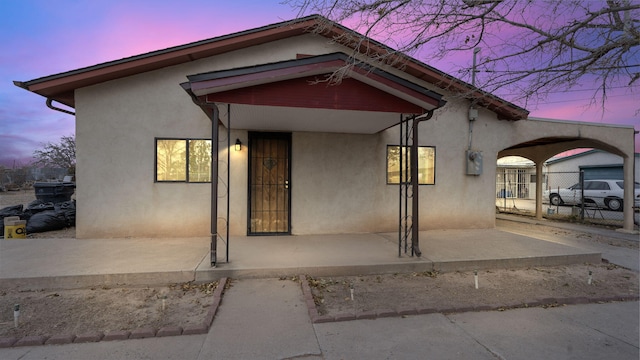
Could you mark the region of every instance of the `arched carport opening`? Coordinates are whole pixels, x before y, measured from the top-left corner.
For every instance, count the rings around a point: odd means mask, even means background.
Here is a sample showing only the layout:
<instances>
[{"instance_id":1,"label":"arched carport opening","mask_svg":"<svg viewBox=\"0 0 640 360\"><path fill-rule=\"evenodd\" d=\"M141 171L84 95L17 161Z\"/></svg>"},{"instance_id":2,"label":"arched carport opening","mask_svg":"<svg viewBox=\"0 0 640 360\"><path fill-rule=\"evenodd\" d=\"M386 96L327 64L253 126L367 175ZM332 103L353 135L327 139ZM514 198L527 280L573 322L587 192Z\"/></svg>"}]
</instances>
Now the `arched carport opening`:
<instances>
[{"instance_id":1,"label":"arched carport opening","mask_svg":"<svg viewBox=\"0 0 640 360\"><path fill-rule=\"evenodd\" d=\"M508 156L518 156L531 160L535 165L535 177L537 180L535 183L535 217L542 220L543 214L543 166L547 160L556 155L570 150L581 149L598 149L623 157L624 188L623 213L623 230L631 232L634 227L634 212L633 208L634 200L634 169L633 140L631 143L631 153L626 152L619 147L611 143L599 139L579 137L563 136L550 136L527 141L511 146L498 152L498 159ZM603 134L604 137L612 134ZM619 129L617 126L612 129Z\"/></svg>"}]
</instances>

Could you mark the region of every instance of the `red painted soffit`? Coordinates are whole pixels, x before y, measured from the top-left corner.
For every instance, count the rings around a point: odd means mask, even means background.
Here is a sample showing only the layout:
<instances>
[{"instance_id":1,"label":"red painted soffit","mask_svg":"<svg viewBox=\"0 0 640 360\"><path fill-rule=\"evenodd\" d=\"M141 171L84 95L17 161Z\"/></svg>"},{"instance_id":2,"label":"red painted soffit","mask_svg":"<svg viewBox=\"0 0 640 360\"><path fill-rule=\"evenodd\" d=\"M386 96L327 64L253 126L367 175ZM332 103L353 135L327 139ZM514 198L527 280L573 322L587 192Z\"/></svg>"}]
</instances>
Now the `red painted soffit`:
<instances>
[{"instance_id":1,"label":"red painted soffit","mask_svg":"<svg viewBox=\"0 0 640 360\"><path fill-rule=\"evenodd\" d=\"M317 83L317 80L324 77L310 76L259 85L206 95L206 101L211 102L216 102L255 105L326 109L388 112L412 114L420 114L424 112L423 108L405 100L401 99L354 79L345 79L338 85L330 85L324 82Z\"/></svg>"}]
</instances>

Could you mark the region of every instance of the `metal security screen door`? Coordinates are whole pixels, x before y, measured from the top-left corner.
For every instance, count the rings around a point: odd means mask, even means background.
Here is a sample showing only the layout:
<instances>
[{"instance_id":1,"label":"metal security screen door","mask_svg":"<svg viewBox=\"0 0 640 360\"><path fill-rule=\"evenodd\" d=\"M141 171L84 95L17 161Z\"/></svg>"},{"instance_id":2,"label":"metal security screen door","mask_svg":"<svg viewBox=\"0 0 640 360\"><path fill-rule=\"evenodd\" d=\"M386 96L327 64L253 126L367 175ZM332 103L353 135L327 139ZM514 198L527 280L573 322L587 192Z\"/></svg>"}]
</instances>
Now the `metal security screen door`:
<instances>
[{"instance_id":1,"label":"metal security screen door","mask_svg":"<svg viewBox=\"0 0 640 360\"><path fill-rule=\"evenodd\" d=\"M249 133L249 202L248 235L269 235L290 234L290 156L291 138L290 134L276 133Z\"/></svg>"}]
</instances>

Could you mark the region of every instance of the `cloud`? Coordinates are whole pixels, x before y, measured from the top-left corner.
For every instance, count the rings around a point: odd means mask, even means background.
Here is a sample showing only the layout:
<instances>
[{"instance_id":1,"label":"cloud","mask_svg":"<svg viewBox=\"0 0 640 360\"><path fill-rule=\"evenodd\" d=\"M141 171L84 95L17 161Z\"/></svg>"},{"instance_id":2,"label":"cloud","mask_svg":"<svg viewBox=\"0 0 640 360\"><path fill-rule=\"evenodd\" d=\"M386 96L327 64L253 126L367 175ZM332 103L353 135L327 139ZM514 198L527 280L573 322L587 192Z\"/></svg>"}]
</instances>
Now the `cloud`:
<instances>
[{"instance_id":1,"label":"cloud","mask_svg":"<svg viewBox=\"0 0 640 360\"><path fill-rule=\"evenodd\" d=\"M0 134L0 165L9 168L25 166L32 162L32 151L30 154L27 149L33 149L38 148L38 143L28 137L17 135L12 135Z\"/></svg>"}]
</instances>

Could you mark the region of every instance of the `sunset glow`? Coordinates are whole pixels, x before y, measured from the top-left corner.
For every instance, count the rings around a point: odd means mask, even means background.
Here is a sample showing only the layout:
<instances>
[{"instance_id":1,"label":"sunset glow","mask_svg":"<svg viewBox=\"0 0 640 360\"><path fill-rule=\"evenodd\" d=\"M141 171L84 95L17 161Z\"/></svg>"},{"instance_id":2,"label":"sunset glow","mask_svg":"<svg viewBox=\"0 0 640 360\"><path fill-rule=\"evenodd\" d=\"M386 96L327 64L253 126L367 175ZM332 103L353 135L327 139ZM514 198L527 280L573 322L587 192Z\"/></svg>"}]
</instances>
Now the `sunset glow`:
<instances>
[{"instance_id":1,"label":"sunset glow","mask_svg":"<svg viewBox=\"0 0 640 360\"><path fill-rule=\"evenodd\" d=\"M12 81L25 81L165 48L267 25L295 18L298 12L279 0L244 0L226 1L206 0L164 1L139 0L133 1L111 0L71 1L29 0L8 0L0 2L0 38L3 49L0 53L0 164L8 167L29 165L33 151L46 142L57 142L62 136L75 134L75 117L49 109L45 105L46 99L17 87ZM640 130L640 96L623 89L611 89L605 109L588 106L592 94L587 91L553 94L546 103L527 107L533 117L537 117L628 125ZM448 60L432 66L455 75L450 68L452 61ZM636 152L640 152L640 142L636 136ZM585 84L585 90L590 89L589 84Z\"/></svg>"}]
</instances>

